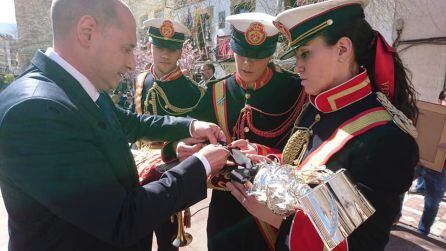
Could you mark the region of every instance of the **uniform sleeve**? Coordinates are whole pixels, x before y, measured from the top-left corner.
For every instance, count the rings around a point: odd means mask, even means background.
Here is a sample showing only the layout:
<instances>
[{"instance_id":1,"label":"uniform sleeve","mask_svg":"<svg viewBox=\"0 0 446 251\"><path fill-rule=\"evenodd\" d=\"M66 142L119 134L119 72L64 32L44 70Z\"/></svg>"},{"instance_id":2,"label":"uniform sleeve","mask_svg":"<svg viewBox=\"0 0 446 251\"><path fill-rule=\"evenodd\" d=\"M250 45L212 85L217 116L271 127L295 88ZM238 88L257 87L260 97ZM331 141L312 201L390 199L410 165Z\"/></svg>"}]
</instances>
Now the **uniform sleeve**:
<instances>
[{"instance_id":1,"label":"uniform sleeve","mask_svg":"<svg viewBox=\"0 0 446 251\"><path fill-rule=\"evenodd\" d=\"M375 208L376 212L362 225L351 234L348 239L350 247L354 250L358 250L370 248L383 250L388 241L390 230L397 214L400 212L400 196L409 189L414 177L414 169L418 162L419 158L418 146L414 139L400 129L392 123L387 126L378 127L358 138L347 146L348 150L340 155L337 159L342 159L343 166L346 166L358 187Z\"/></svg>"},{"instance_id":2,"label":"uniform sleeve","mask_svg":"<svg viewBox=\"0 0 446 251\"><path fill-rule=\"evenodd\" d=\"M383 250L388 241L391 226L400 209L400 201L399 196L409 188L413 178L414 168L418 161L418 148L415 140L403 132L393 124L387 126L377 127L347 143L344 148L332 157L327 164L328 168L335 171L341 168L347 169L354 182L376 210L374 214L348 236L347 242L338 247L334 250L346 248L353 250ZM298 212L294 218L293 224L282 224L281 229L282 235L289 235L290 244L298 250L322 250L322 241L307 216L302 212Z\"/></svg>"},{"instance_id":3,"label":"uniform sleeve","mask_svg":"<svg viewBox=\"0 0 446 251\"><path fill-rule=\"evenodd\" d=\"M213 103L213 95L212 90L213 90L212 86L209 86L206 90L206 92L202 98L201 99L197 106L189 115L189 116L198 120L214 123L218 123L215 117L215 113Z\"/></svg>"},{"instance_id":4,"label":"uniform sleeve","mask_svg":"<svg viewBox=\"0 0 446 251\"><path fill-rule=\"evenodd\" d=\"M414 139L400 129L395 124L391 123L385 126L377 127L362 135L357 137L345 145L343 149L330 160L327 166L334 171L340 168L346 168L357 186L374 207L376 211L371 217L354 231L348 238L348 245L353 250L363 250L367 249L378 250L383 250L388 241L390 230L397 214L400 212L400 196L409 189L413 179L414 173L414 169L418 162L419 158L418 146Z\"/></svg>"},{"instance_id":5,"label":"uniform sleeve","mask_svg":"<svg viewBox=\"0 0 446 251\"><path fill-rule=\"evenodd\" d=\"M282 159L282 152L278 149L270 147L260 144L254 143L253 145L255 146L257 153L257 154L268 157L269 158L273 160L275 159L276 160L280 162Z\"/></svg>"},{"instance_id":6,"label":"uniform sleeve","mask_svg":"<svg viewBox=\"0 0 446 251\"><path fill-rule=\"evenodd\" d=\"M279 237L276 244L276 250L297 250L295 251L301 250L322 251L327 250L325 247L323 242L310 220L306 214L303 211L299 210L293 216L287 217L281 225L279 232ZM340 243L332 250L337 251L344 251L348 250L347 240L345 240Z\"/></svg>"},{"instance_id":7,"label":"uniform sleeve","mask_svg":"<svg viewBox=\"0 0 446 251\"><path fill-rule=\"evenodd\" d=\"M17 202L11 210L19 218L28 218L30 211L28 203L37 203L62 220L102 240L117 246L125 247L147 236L155 227L172 214L199 201L206 197L206 178L205 169L198 158L190 157L163 175L160 180L146 185L125 187L116 174L118 168L110 163L94 133L82 115L73 108L69 108L61 104L45 100L31 100L16 105L8 111L0 125L0 179L3 184L13 184L12 188L22 197L13 199ZM159 126L167 120L162 118L147 118L149 125ZM144 118L134 118L138 126L142 126ZM123 166L121 170L128 168Z\"/></svg>"},{"instance_id":8,"label":"uniform sleeve","mask_svg":"<svg viewBox=\"0 0 446 251\"><path fill-rule=\"evenodd\" d=\"M145 115L138 115L132 112L116 107L115 111L123 130L129 141L133 143L137 140L142 139L153 141L172 141L184 138L190 137L190 133L189 129L192 119L188 118L169 116Z\"/></svg>"}]
</instances>

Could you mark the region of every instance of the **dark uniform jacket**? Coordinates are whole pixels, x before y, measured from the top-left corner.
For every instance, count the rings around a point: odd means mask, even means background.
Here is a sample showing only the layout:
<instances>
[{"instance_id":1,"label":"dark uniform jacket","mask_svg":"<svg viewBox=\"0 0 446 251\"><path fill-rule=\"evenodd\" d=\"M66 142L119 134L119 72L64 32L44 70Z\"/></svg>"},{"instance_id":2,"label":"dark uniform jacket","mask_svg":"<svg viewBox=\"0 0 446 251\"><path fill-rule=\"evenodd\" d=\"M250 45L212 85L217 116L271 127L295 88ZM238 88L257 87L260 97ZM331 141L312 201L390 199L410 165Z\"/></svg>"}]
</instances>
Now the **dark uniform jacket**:
<instances>
[{"instance_id":1,"label":"dark uniform jacket","mask_svg":"<svg viewBox=\"0 0 446 251\"><path fill-rule=\"evenodd\" d=\"M138 85L135 100L141 95L141 102L135 102L135 105L140 105L142 113L146 113L153 114L154 108L156 111L156 115L165 115L180 116L184 117L188 115L194 106L198 103L204 92L203 88L199 86L190 79L181 74L177 79L165 81L155 80L154 76L149 72L145 74L142 90L138 94ZM153 86L155 83L161 88L165 95L165 100L159 92L156 92L154 105L150 95L148 100L147 95ZM185 109L185 111L176 111L176 108ZM146 101L148 106L146 107Z\"/></svg>"},{"instance_id":2,"label":"dark uniform jacket","mask_svg":"<svg viewBox=\"0 0 446 251\"><path fill-rule=\"evenodd\" d=\"M139 75L137 79L135 95L135 109L138 114L172 115L186 117L197 104L204 93L204 89L188 78L183 75L179 67L167 76L162 77L163 81L159 80L155 80L153 65L150 70ZM165 251L170 250L179 250L172 245L172 237L177 235L177 220L171 221L171 217L167 217L164 223L155 229L157 240L158 248ZM150 142L151 147L156 147L156 142ZM170 145L164 149L172 149Z\"/></svg>"},{"instance_id":3,"label":"dark uniform jacket","mask_svg":"<svg viewBox=\"0 0 446 251\"><path fill-rule=\"evenodd\" d=\"M348 250L383 250L389 239L390 229L400 209L400 201L399 196L408 190L413 179L414 169L419 159L417 143L414 138L397 126L393 121L374 127L350 140L326 162L327 168L336 171L343 167L348 170L355 183L375 208L376 212L348 237ZM309 106L304 113L299 126L308 128L314 121L317 114L321 116L319 122L314 125L313 134L303 160L319 148L335 131L340 125L354 118L365 111L375 108L379 109L383 107L377 99L376 93L372 92L369 94L364 92L359 88L347 95L340 93L344 90L342 86L337 86L338 90L330 90L331 94L317 97ZM280 235L276 245L277 250L288 250L286 238L289 234L293 217L289 217L281 226ZM332 109L328 103L337 99L342 106ZM321 241L318 237L310 241Z\"/></svg>"},{"instance_id":4,"label":"dark uniform jacket","mask_svg":"<svg viewBox=\"0 0 446 251\"><path fill-rule=\"evenodd\" d=\"M256 90L242 88L236 81L235 74L225 78L208 83L208 87L204 96L196 109L189 115L197 119L219 124L215 112L213 86L222 81L226 81L226 94L225 98L227 113L227 122L228 128L233 140L237 139L234 133L234 128L238 120L241 110L247 105L260 110L264 113L275 114L271 116L254 111L252 117L252 122L257 129L264 131L269 131L276 128L286 121L291 119L290 115L299 113L291 109L297 102L303 92L300 83L300 79L294 74L287 72L273 72L271 80L262 87ZM286 128L283 133L275 137L266 137L258 134L254 131L245 129L244 133L246 138L251 142L282 149L285 144L290 133L291 128Z\"/></svg>"},{"instance_id":5,"label":"dark uniform jacket","mask_svg":"<svg viewBox=\"0 0 446 251\"><path fill-rule=\"evenodd\" d=\"M226 81L226 92L227 122L230 133L236 140L238 136L234 135L234 128L240 116L242 109L247 105L257 108L266 113L277 115L269 116L254 111L252 120L256 128L265 131L269 132L291 118L291 123L283 132L274 137L269 138L257 134L252 130L244 130L245 138L252 142L280 149L284 146L292 128L293 122L299 111L293 109L301 109L298 105L294 107L302 93L299 77L287 72L273 72L272 78L262 87L256 90L244 89L237 83L235 74L225 79L209 83L205 94L198 107L191 116L200 120L218 123L215 113L214 101L215 97L213 87L220 81ZM229 192L214 190L210 204L207 228L209 250L267 250L268 247L253 218Z\"/></svg>"},{"instance_id":6,"label":"dark uniform jacket","mask_svg":"<svg viewBox=\"0 0 446 251\"><path fill-rule=\"evenodd\" d=\"M205 170L198 158L192 157L166 173L160 180L143 186L139 186L135 164L127 143L143 137L158 140L173 140L189 136L190 119L155 116L140 116L115 108L116 117L121 127L115 130L107 123L103 114L77 81L57 64L39 51L32 60L32 66L0 95L0 185L9 218L10 250L150 250L152 239L147 238L158 224L172 214L206 197Z\"/></svg>"}]
</instances>

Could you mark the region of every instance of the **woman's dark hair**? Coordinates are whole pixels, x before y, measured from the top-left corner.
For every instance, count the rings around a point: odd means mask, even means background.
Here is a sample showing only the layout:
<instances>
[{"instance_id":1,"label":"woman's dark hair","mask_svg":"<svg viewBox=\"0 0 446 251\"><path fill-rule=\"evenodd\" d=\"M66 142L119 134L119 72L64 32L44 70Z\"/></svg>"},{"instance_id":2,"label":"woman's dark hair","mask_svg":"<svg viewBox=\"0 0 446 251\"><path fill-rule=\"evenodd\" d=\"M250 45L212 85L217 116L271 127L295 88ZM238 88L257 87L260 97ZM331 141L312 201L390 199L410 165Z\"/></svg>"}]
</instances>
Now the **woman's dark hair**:
<instances>
[{"instance_id":1,"label":"woman's dark hair","mask_svg":"<svg viewBox=\"0 0 446 251\"><path fill-rule=\"evenodd\" d=\"M362 17L355 21L334 27L323 32L321 36L323 37L328 45L335 45L341 37L348 37L352 41L354 48L354 54L357 64L367 69L371 83L375 83L375 66L374 68L375 61L376 43L374 43L376 36L368 22ZM394 58L395 86L393 104L400 110L410 119L415 123L418 115L418 110L416 103L415 91L412 85L409 75L409 71L404 67L398 54L395 51ZM377 91L375 85L372 86Z\"/></svg>"},{"instance_id":2,"label":"woman's dark hair","mask_svg":"<svg viewBox=\"0 0 446 251\"><path fill-rule=\"evenodd\" d=\"M445 92L444 90L440 92L439 95L438 99L442 101L446 99L446 90Z\"/></svg>"}]
</instances>

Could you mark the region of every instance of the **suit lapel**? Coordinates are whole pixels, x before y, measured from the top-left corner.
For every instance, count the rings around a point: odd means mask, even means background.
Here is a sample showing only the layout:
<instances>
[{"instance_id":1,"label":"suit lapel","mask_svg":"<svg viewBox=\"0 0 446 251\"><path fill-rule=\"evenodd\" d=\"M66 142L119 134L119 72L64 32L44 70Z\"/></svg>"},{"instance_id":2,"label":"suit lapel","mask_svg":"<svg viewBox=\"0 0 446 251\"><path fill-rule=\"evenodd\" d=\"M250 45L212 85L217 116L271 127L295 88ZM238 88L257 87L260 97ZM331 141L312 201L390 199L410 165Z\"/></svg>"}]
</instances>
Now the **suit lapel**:
<instances>
[{"instance_id":1,"label":"suit lapel","mask_svg":"<svg viewBox=\"0 0 446 251\"><path fill-rule=\"evenodd\" d=\"M65 92L77 106L81 106L91 115L96 118L101 118L102 115L98 107L82 87L79 82L64 69L56 63L47 57L42 51L38 51L32 60L31 63L39 69L46 76L50 79L54 81L58 86L62 88Z\"/></svg>"},{"instance_id":2,"label":"suit lapel","mask_svg":"<svg viewBox=\"0 0 446 251\"><path fill-rule=\"evenodd\" d=\"M78 81L59 65L47 57L42 51L38 51L32 60L31 63L58 86L63 89L75 106L79 108L80 112L92 126L98 136L102 146L100 149L105 155L113 171L117 176L118 180L129 189L138 182L136 170L133 159L129 150L127 139L122 130L114 130L111 126L107 126L105 118L100 109L82 87ZM109 102L112 102L110 98ZM117 120L116 114L115 119Z\"/></svg>"}]
</instances>

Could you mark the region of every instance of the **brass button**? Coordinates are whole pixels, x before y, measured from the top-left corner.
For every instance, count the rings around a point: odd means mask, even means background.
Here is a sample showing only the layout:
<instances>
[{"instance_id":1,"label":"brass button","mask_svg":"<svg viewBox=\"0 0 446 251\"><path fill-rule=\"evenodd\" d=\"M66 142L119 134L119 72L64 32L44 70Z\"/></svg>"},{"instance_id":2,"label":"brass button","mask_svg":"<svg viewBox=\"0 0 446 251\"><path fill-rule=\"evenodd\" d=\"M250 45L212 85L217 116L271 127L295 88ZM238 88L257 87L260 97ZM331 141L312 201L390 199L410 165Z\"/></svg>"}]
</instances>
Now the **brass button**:
<instances>
[{"instance_id":1,"label":"brass button","mask_svg":"<svg viewBox=\"0 0 446 251\"><path fill-rule=\"evenodd\" d=\"M250 99L251 98L251 94L247 93L245 93L245 97L246 99Z\"/></svg>"},{"instance_id":2,"label":"brass button","mask_svg":"<svg viewBox=\"0 0 446 251\"><path fill-rule=\"evenodd\" d=\"M247 134L250 130L249 127L245 127L244 130Z\"/></svg>"}]
</instances>

